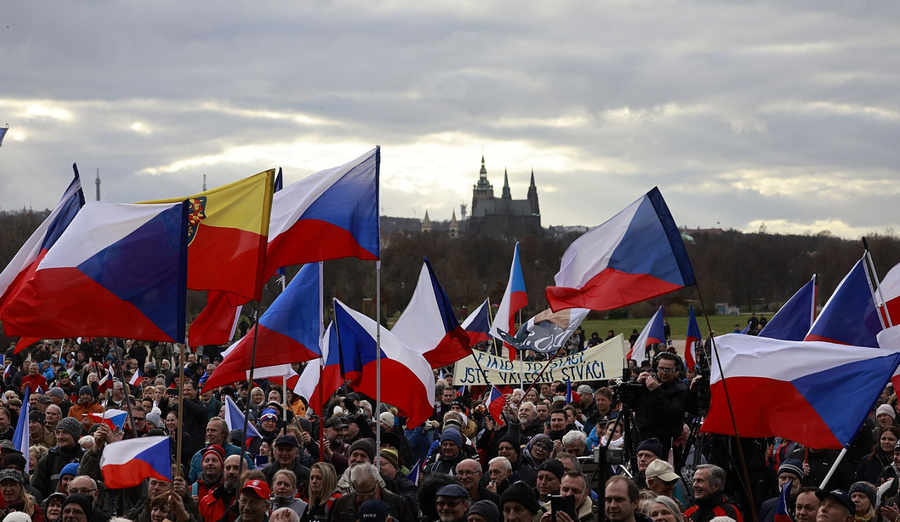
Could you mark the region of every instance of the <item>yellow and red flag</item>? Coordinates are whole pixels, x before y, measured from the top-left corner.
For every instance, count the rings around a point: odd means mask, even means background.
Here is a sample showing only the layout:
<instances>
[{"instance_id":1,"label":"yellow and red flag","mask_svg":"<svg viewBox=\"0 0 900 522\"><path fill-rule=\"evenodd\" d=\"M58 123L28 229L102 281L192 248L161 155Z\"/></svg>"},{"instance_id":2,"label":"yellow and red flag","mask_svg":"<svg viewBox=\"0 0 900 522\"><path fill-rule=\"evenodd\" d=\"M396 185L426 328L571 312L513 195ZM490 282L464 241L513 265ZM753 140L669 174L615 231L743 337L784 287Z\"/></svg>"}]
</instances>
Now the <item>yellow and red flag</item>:
<instances>
[{"instance_id":1,"label":"yellow and red flag","mask_svg":"<svg viewBox=\"0 0 900 522\"><path fill-rule=\"evenodd\" d=\"M164 203L190 200L189 223L188 270L187 287L194 290L214 290L228 292L235 305L260 298L265 279L263 273L272 201L275 170L271 169L238 181L183 198L175 198L167 200L148 201L143 203Z\"/></svg>"}]
</instances>

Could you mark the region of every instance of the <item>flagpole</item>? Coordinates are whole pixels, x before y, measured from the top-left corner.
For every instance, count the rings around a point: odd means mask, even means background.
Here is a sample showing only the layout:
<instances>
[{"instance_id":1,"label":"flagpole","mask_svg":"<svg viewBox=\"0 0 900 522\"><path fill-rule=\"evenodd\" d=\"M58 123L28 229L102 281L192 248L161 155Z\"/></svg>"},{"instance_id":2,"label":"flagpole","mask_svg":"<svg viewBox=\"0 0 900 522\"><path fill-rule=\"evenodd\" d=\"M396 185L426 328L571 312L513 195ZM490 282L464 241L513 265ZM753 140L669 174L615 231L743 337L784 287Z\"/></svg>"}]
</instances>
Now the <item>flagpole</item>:
<instances>
[{"instance_id":1,"label":"flagpole","mask_svg":"<svg viewBox=\"0 0 900 522\"><path fill-rule=\"evenodd\" d=\"M380 327L381 309L381 260L376 260L376 369L377 373L376 386L376 404L372 411L376 421L376 465L380 456L381 434L379 411L381 403L381 381L382 377L381 370Z\"/></svg>"},{"instance_id":2,"label":"flagpole","mask_svg":"<svg viewBox=\"0 0 900 522\"><path fill-rule=\"evenodd\" d=\"M324 337L324 302L323 261L318 261L319 289L320 298L319 303L319 344L320 362L316 361L319 367L319 377L318 382L321 389L324 363L323 353ZM324 423L325 419L324 410L324 396L321 390L319 394L320 400L318 405L319 409L317 413L319 417L319 444L320 462L324 462L325 451L324 442Z\"/></svg>"},{"instance_id":3,"label":"flagpole","mask_svg":"<svg viewBox=\"0 0 900 522\"><path fill-rule=\"evenodd\" d=\"M865 257L869 266L872 276L872 282L874 283L875 289L881 302L884 303L883 309L884 309L885 318L882 318L881 314L877 314L880 320L883 328L889 327L893 326L889 311L880 286L879 280L869 248L865 237L862 237L862 239L865 251ZM884 319L887 318L887 325L885 325Z\"/></svg>"},{"instance_id":4,"label":"flagpole","mask_svg":"<svg viewBox=\"0 0 900 522\"><path fill-rule=\"evenodd\" d=\"M122 361L114 360L118 367L117 369L123 383L123 387L125 391L125 401L128 414L127 418L131 428L133 438L137 439L137 434L136 429L132 415L132 404L130 398L131 391L129 382L124 379L124 371L122 368ZM113 384L113 390L114 388L114 382Z\"/></svg>"},{"instance_id":5,"label":"flagpole","mask_svg":"<svg viewBox=\"0 0 900 522\"><path fill-rule=\"evenodd\" d=\"M736 444L741 465L745 488L747 493L752 516L751 520L758 520L757 512L755 507L752 490L749 476L741 442L726 381L718 352L709 317L706 311L704 300L699 286L699 282L695 282L695 286L697 290L700 305L708 327L710 343L713 351L716 355L715 359L720 373L722 386L729 412L737 444ZM710 354L707 351L706 355L708 362Z\"/></svg>"},{"instance_id":6,"label":"flagpole","mask_svg":"<svg viewBox=\"0 0 900 522\"><path fill-rule=\"evenodd\" d=\"M523 354L519 353L518 354L519 350L517 350L517 356L519 360L520 374L520 389L524 389L524 371ZM518 323L520 329L522 325L522 314L521 309L518 312ZM516 336L512 332L511 335Z\"/></svg>"},{"instance_id":7,"label":"flagpole","mask_svg":"<svg viewBox=\"0 0 900 522\"><path fill-rule=\"evenodd\" d=\"M248 378L248 393L245 407L241 441L241 456L243 461L243 455L247 448L247 429L249 420L249 412L251 401L251 396L253 388L253 378L255 366L255 359L258 341L259 317L260 302L257 299L256 303L254 331L251 355L250 368Z\"/></svg>"},{"instance_id":8,"label":"flagpole","mask_svg":"<svg viewBox=\"0 0 900 522\"><path fill-rule=\"evenodd\" d=\"M180 371L178 391L178 418L176 448L176 460L178 472L178 477L183 475L182 455L183 443L183 421L184 417L183 396L184 373L185 353L185 347L187 340L179 344L180 348Z\"/></svg>"}]
</instances>

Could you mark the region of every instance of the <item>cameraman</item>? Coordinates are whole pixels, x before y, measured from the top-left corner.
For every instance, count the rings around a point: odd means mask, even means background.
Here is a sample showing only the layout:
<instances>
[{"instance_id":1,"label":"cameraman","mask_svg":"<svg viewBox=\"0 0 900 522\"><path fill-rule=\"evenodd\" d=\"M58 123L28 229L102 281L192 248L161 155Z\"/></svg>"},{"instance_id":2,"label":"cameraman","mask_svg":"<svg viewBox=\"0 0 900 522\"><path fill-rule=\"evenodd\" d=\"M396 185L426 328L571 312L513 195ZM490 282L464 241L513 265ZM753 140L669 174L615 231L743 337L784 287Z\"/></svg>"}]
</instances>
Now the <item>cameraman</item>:
<instances>
[{"instance_id":1,"label":"cameraman","mask_svg":"<svg viewBox=\"0 0 900 522\"><path fill-rule=\"evenodd\" d=\"M662 351L656 358L655 372L642 372L637 380L643 387L636 391L634 404L635 422L642 441L655 436L663 445L664 455L669 455L672 439L682 433L684 410L685 386L678 378L682 368L681 360L677 355Z\"/></svg>"}]
</instances>

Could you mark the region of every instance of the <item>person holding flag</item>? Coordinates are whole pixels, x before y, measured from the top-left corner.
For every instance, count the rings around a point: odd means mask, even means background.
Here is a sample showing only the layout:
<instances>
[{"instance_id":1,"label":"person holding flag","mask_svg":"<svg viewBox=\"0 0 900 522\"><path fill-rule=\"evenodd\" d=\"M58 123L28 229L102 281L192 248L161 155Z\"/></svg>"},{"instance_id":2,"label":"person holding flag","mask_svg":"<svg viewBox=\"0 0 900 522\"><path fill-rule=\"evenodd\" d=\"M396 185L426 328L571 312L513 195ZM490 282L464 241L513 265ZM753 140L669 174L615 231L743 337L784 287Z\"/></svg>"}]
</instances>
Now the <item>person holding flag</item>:
<instances>
[{"instance_id":1,"label":"person holding flag","mask_svg":"<svg viewBox=\"0 0 900 522\"><path fill-rule=\"evenodd\" d=\"M789 458L784 460L778 468L778 484L781 494L763 502L758 514L760 522L789 522L794 512L795 502L805 476L803 469L803 463L800 459ZM784 514L789 516L788 521L776 520L782 508L786 510Z\"/></svg>"}]
</instances>

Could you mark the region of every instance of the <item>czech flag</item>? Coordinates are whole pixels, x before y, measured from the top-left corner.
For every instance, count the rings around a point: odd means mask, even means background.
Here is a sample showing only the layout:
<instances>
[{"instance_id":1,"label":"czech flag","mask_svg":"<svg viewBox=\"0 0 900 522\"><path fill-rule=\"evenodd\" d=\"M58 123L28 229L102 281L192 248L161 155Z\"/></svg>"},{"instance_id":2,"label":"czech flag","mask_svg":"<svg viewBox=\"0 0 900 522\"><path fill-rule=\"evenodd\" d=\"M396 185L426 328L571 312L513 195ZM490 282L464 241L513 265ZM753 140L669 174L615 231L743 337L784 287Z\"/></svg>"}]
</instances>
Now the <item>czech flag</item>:
<instances>
[{"instance_id":1,"label":"czech flag","mask_svg":"<svg viewBox=\"0 0 900 522\"><path fill-rule=\"evenodd\" d=\"M144 202L149 203L171 203L187 199L190 205L189 226L184 227L189 231L187 287L194 290L219 290L232 294L229 298L234 305L260 299L265 281L263 273L272 200L275 171L272 169L238 181L183 198Z\"/></svg>"},{"instance_id":2,"label":"czech flag","mask_svg":"<svg viewBox=\"0 0 900 522\"><path fill-rule=\"evenodd\" d=\"M318 410L322 408L334 391L344 384L344 379L341 374L340 359L337 340L337 333L332 322L327 328L323 337L322 348L323 357L310 363L304 368L294 389L295 393L307 399L314 410L321 414Z\"/></svg>"},{"instance_id":3,"label":"czech flag","mask_svg":"<svg viewBox=\"0 0 900 522\"><path fill-rule=\"evenodd\" d=\"M73 220L75 216L84 205L84 198L78 173L77 166L73 164L75 176L57 205L50 214L32 234L6 267L0 274L0 312L4 309L11 298L32 278L39 263Z\"/></svg>"},{"instance_id":4,"label":"czech flag","mask_svg":"<svg viewBox=\"0 0 900 522\"><path fill-rule=\"evenodd\" d=\"M728 334L716 338L718 362L711 362L711 408L702 429L706 432L733 435L734 429L723 389L727 386L737 428L741 436L749 438L782 437L813 448L840 449L850 443L900 362L900 352L862 347L854 349L828 342L806 341L787 341L736 334Z\"/></svg>"},{"instance_id":5,"label":"czech flag","mask_svg":"<svg viewBox=\"0 0 900 522\"><path fill-rule=\"evenodd\" d=\"M876 297L878 298L879 308L884 309L886 302L886 313L882 312L885 317L885 324L891 325L900 323L900 263L891 268L880 283L880 294ZM890 321L887 320L889 315Z\"/></svg>"},{"instance_id":6,"label":"czech flag","mask_svg":"<svg viewBox=\"0 0 900 522\"><path fill-rule=\"evenodd\" d=\"M661 305L642 330L638 338L627 354L625 359L634 359L640 367L643 361L648 360L647 349L651 345L665 342L665 336L663 308Z\"/></svg>"},{"instance_id":7,"label":"czech flag","mask_svg":"<svg viewBox=\"0 0 900 522\"><path fill-rule=\"evenodd\" d=\"M111 366L104 375L98 382L98 389L99 393L104 393L113 387L114 375Z\"/></svg>"},{"instance_id":8,"label":"czech flag","mask_svg":"<svg viewBox=\"0 0 900 522\"><path fill-rule=\"evenodd\" d=\"M701 334L692 305L689 305L689 314L685 348L684 355L685 367L692 371L696 364L696 358L695 349L701 340Z\"/></svg>"},{"instance_id":9,"label":"czech flag","mask_svg":"<svg viewBox=\"0 0 900 522\"><path fill-rule=\"evenodd\" d=\"M654 188L606 222L590 230L576 240L563 255L560 271L555 276L556 286L548 287L545 292L548 302L553 310L578 307L596 310L610 310L642 301L695 284L694 273L678 229L658 188Z\"/></svg>"},{"instance_id":10,"label":"czech flag","mask_svg":"<svg viewBox=\"0 0 900 522\"><path fill-rule=\"evenodd\" d=\"M877 335L883 328L880 320L865 265L865 258L861 258L841 282L827 302L805 337L806 341L822 341L855 346L878 347Z\"/></svg>"},{"instance_id":11,"label":"czech flag","mask_svg":"<svg viewBox=\"0 0 900 522\"><path fill-rule=\"evenodd\" d=\"M128 414L126 411L115 409L108 409L102 414L89 413L89 416L94 422L106 424L112 431L120 430L124 427Z\"/></svg>"},{"instance_id":12,"label":"czech flag","mask_svg":"<svg viewBox=\"0 0 900 522\"><path fill-rule=\"evenodd\" d=\"M485 341L491 340L489 315L490 305L489 299L486 299L482 304L465 319L461 326L467 333L472 345Z\"/></svg>"},{"instance_id":13,"label":"czech flag","mask_svg":"<svg viewBox=\"0 0 900 522\"><path fill-rule=\"evenodd\" d=\"M26 386L23 398L23 403L20 414L18 418L12 441L15 449L26 455L31 444L30 443L29 412L30 414L29 403L30 387ZM27 473L30 472L28 459L26 459L24 471Z\"/></svg>"},{"instance_id":14,"label":"czech flag","mask_svg":"<svg viewBox=\"0 0 900 522\"><path fill-rule=\"evenodd\" d=\"M305 265L245 336L226 352L221 363L207 380L203 389L211 389L247 379L250 367L261 368L283 365L287 367L271 375L258 374L260 378L285 374L291 363L318 359L321 355L319 346L321 330L320 264L310 263ZM255 335L257 345L256 360L251 360Z\"/></svg>"},{"instance_id":15,"label":"czech flag","mask_svg":"<svg viewBox=\"0 0 900 522\"><path fill-rule=\"evenodd\" d=\"M501 426L505 425L505 421L502 412L506 404L506 398L496 386L491 385L491 387L486 406L490 414L496 423Z\"/></svg>"},{"instance_id":16,"label":"czech flag","mask_svg":"<svg viewBox=\"0 0 900 522\"><path fill-rule=\"evenodd\" d=\"M469 337L458 321L452 308L449 298L437 279L427 257L421 269L417 285L410 302L390 331L409 348L423 355L433 368L443 367L454 363L472 353Z\"/></svg>"},{"instance_id":17,"label":"czech flag","mask_svg":"<svg viewBox=\"0 0 900 522\"><path fill-rule=\"evenodd\" d=\"M390 331L382 330L380 334L381 388L381 400L397 407L408 420L408 425L417 426L425 422L433 413L432 401L434 393L435 379L431 367L422 355L409 349ZM343 377L351 381L354 390L376 398L376 384L378 376L376 361L378 349L376 340L380 326L372 319L351 309L335 298L334 303L335 327Z\"/></svg>"},{"instance_id":18,"label":"czech flag","mask_svg":"<svg viewBox=\"0 0 900 522\"><path fill-rule=\"evenodd\" d=\"M815 320L817 292L817 276L814 274L811 280L795 293L767 323L758 334L758 336L784 340L803 341Z\"/></svg>"},{"instance_id":19,"label":"czech flag","mask_svg":"<svg viewBox=\"0 0 900 522\"><path fill-rule=\"evenodd\" d=\"M572 390L571 381L567 381L565 400L566 405L570 404L573 400L573 394Z\"/></svg>"},{"instance_id":20,"label":"czech flag","mask_svg":"<svg viewBox=\"0 0 900 522\"><path fill-rule=\"evenodd\" d=\"M129 381L129 386L134 386L140 383L141 381L141 373L139 369L136 369L133 375Z\"/></svg>"},{"instance_id":21,"label":"czech flag","mask_svg":"<svg viewBox=\"0 0 900 522\"><path fill-rule=\"evenodd\" d=\"M508 283L491 327L490 333L494 338L502 340L499 329L511 334L515 331L515 313L528 304L528 300L519 255L519 242L515 245ZM507 343L506 345L509 351L509 357L511 361L516 359L516 349Z\"/></svg>"},{"instance_id":22,"label":"czech flag","mask_svg":"<svg viewBox=\"0 0 900 522\"><path fill-rule=\"evenodd\" d=\"M419 482L420 473L421 467L421 461L417 461L413 468L407 476L406 478L410 481L415 485L418 486Z\"/></svg>"},{"instance_id":23,"label":"czech flag","mask_svg":"<svg viewBox=\"0 0 900 522\"><path fill-rule=\"evenodd\" d=\"M49 338L72 338L82 335L130 338L169 342L183 342L185 326L185 285L187 265L187 203L156 205L137 205L98 202L85 205L41 261L32 278L0 314L7 335L34 336Z\"/></svg>"},{"instance_id":24,"label":"czech flag","mask_svg":"<svg viewBox=\"0 0 900 522\"><path fill-rule=\"evenodd\" d=\"M149 436L107 444L102 454L100 464L105 486L109 489L123 489L140 485L142 481L148 478L172 482L171 465L170 438L166 436Z\"/></svg>"},{"instance_id":25,"label":"czech flag","mask_svg":"<svg viewBox=\"0 0 900 522\"><path fill-rule=\"evenodd\" d=\"M238 430L243 430L245 416L229 396L225 396L226 409L225 412L225 420L228 427L229 431ZM260 437L259 433L253 425L254 424L247 422L247 441L249 441L255 437Z\"/></svg>"},{"instance_id":26,"label":"czech flag","mask_svg":"<svg viewBox=\"0 0 900 522\"><path fill-rule=\"evenodd\" d=\"M777 504L774 516L774 522L794 522L788 512L788 507L790 499L790 495L793 479L790 479L783 487Z\"/></svg>"}]
</instances>

